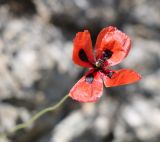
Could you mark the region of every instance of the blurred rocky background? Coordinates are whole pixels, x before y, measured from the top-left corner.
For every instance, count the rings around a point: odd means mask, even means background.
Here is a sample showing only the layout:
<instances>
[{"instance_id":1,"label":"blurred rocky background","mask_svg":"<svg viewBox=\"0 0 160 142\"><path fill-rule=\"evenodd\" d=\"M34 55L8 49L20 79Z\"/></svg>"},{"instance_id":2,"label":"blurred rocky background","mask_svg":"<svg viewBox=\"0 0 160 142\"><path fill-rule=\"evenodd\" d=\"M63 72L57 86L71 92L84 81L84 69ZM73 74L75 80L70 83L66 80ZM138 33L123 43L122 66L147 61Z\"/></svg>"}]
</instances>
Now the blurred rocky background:
<instances>
[{"instance_id":1,"label":"blurred rocky background","mask_svg":"<svg viewBox=\"0 0 160 142\"><path fill-rule=\"evenodd\" d=\"M126 32L132 39L132 49L128 57L116 68L131 68L138 71L142 75L143 79L138 83L129 85L105 89L102 98L96 103L79 103L68 99L64 105L55 112L46 114L28 128L17 132L11 136L6 138L0 139L0 142L160 142L160 46L160 0L93 0L0 0L0 133L7 132L17 124L27 121L33 114L46 107L55 104L65 95L66 95L75 82L85 73L83 69L73 64L71 59L73 45L72 40L77 32L86 29L90 30L94 42L99 31L106 26L113 25Z\"/></svg>"}]
</instances>

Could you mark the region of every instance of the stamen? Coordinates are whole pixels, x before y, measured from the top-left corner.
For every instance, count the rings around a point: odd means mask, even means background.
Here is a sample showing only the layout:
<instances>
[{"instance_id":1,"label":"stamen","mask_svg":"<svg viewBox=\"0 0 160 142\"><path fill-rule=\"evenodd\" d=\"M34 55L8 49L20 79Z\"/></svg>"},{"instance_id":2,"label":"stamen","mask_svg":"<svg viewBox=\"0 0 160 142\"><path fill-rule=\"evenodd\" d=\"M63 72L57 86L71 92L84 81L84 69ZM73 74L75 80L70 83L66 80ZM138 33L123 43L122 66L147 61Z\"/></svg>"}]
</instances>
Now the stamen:
<instances>
[{"instance_id":1,"label":"stamen","mask_svg":"<svg viewBox=\"0 0 160 142\"><path fill-rule=\"evenodd\" d=\"M99 59L98 59L95 64L96 67L98 68L102 67L103 63L103 60Z\"/></svg>"}]
</instances>

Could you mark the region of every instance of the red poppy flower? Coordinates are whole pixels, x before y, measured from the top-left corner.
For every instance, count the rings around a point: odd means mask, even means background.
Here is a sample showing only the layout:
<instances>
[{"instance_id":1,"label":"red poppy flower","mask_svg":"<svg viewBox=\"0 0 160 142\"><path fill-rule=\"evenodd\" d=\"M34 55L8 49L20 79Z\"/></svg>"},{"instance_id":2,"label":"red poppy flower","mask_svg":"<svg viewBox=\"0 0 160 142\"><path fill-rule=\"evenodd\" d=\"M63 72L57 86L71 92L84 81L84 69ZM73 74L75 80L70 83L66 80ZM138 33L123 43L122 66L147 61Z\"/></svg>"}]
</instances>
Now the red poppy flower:
<instances>
[{"instance_id":1,"label":"red poppy flower","mask_svg":"<svg viewBox=\"0 0 160 142\"><path fill-rule=\"evenodd\" d=\"M134 71L130 69L122 69L117 71L115 70L110 69L109 67L115 65L119 63L127 56L131 46L131 41L129 37L127 35L120 31L115 27L110 26L106 28L105 28L99 33L95 46L95 56L92 49L92 44L90 35L89 31L85 30L84 32L78 32L75 37L74 42L73 56L72 58L75 64L85 67L90 68L90 71L87 72L73 87L70 91L69 96L75 100L82 102L93 102L98 100L102 94L103 88L103 82L106 87L110 87L122 85L132 83L137 81L141 79L140 75Z\"/></svg>"}]
</instances>

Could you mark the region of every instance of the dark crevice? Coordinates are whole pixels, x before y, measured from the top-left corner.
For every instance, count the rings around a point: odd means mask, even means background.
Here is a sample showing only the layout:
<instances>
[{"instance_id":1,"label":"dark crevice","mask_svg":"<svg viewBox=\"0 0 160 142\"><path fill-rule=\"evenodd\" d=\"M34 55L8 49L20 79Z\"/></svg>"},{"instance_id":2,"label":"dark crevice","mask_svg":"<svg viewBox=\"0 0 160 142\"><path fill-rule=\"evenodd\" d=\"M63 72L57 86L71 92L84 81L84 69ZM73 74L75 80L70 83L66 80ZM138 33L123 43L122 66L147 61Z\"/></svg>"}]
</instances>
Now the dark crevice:
<instances>
[{"instance_id":1,"label":"dark crevice","mask_svg":"<svg viewBox=\"0 0 160 142\"><path fill-rule=\"evenodd\" d=\"M13 14L15 16L28 16L26 15L30 16L33 15L37 12L36 7L32 0L8 0L9 9L12 15Z\"/></svg>"},{"instance_id":2,"label":"dark crevice","mask_svg":"<svg viewBox=\"0 0 160 142\"><path fill-rule=\"evenodd\" d=\"M57 27L62 29L64 31L64 35L66 33L68 33L66 37L67 38L69 38L69 40L72 40L75 35L75 33L79 32L80 31L89 30L90 34L91 32L92 45L95 45L96 40L97 36L103 27L98 23L102 23L101 21L103 20L99 19L89 20L91 22L87 22L83 24L79 25L78 26L77 21L75 21L74 22L73 17L72 17L66 14L56 13L54 13L51 18L50 21L50 23ZM72 36L71 37L67 36L70 35L72 32Z\"/></svg>"},{"instance_id":3,"label":"dark crevice","mask_svg":"<svg viewBox=\"0 0 160 142\"><path fill-rule=\"evenodd\" d=\"M5 4L10 0L0 0L0 5Z\"/></svg>"},{"instance_id":4,"label":"dark crevice","mask_svg":"<svg viewBox=\"0 0 160 142\"><path fill-rule=\"evenodd\" d=\"M7 103L13 105L17 107L24 107L30 110L32 110L36 107L34 102L33 102L29 100L22 99L12 98L7 98L9 99L4 99L0 102L5 103Z\"/></svg>"},{"instance_id":5,"label":"dark crevice","mask_svg":"<svg viewBox=\"0 0 160 142\"><path fill-rule=\"evenodd\" d=\"M112 142L114 140L114 136L113 132L110 132L103 140L102 142Z\"/></svg>"}]
</instances>

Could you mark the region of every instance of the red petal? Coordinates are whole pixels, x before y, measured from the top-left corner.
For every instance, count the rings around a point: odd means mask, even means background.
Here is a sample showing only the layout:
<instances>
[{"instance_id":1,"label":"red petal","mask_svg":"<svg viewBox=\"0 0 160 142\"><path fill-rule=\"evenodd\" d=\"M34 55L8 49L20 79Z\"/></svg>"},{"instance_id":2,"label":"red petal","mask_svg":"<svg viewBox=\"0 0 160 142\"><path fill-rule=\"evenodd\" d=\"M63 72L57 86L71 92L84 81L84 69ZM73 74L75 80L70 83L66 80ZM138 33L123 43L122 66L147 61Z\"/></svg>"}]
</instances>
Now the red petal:
<instances>
[{"instance_id":1,"label":"red petal","mask_svg":"<svg viewBox=\"0 0 160 142\"><path fill-rule=\"evenodd\" d=\"M112 55L107 61L110 66L112 66L119 63L127 56L131 46L131 41L129 37L124 33L120 31L115 27L110 26L108 27L103 29L99 34L97 38L96 45L96 58L99 58L106 49L114 53Z\"/></svg>"},{"instance_id":2,"label":"red petal","mask_svg":"<svg viewBox=\"0 0 160 142\"><path fill-rule=\"evenodd\" d=\"M140 80L141 78L141 76L136 72L132 70L128 69L122 69L118 71L114 71L114 72L111 78L110 78L106 75L103 74L103 77L104 83L106 87L110 87L122 85L133 83Z\"/></svg>"},{"instance_id":3,"label":"red petal","mask_svg":"<svg viewBox=\"0 0 160 142\"><path fill-rule=\"evenodd\" d=\"M70 91L70 94L69 95L71 98L80 102L94 102L98 100L102 94L103 88L103 83L100 72L95 72L91 71L89 72L84 76L74 85ZM94 80L91 82L87 82L86 80L86 76L90 74L92 74L94 78L91 78ZM89 81L91 81L90 79Z\"/></svg>"},{"instance_id":4,"label":"red petal","mask_svg":"<svg viewBox=\"0 0 160 142\"><path fill-rule=\"evenodd\" d=\"M77 33L75 38L74 39L74 46L72 60L73 58L74 63L84 67L92 67L92 65L90 64L94 63L94 58L92 48L92 44L90 34L86 29L84 32L79 32Z\"/></svg>"}]
</instances>

